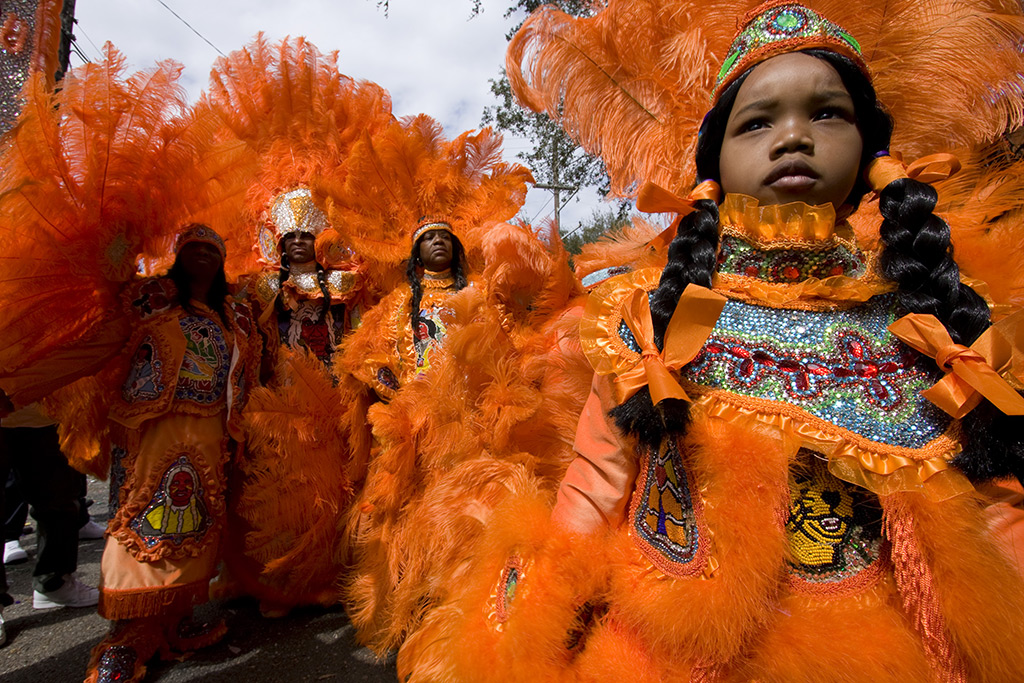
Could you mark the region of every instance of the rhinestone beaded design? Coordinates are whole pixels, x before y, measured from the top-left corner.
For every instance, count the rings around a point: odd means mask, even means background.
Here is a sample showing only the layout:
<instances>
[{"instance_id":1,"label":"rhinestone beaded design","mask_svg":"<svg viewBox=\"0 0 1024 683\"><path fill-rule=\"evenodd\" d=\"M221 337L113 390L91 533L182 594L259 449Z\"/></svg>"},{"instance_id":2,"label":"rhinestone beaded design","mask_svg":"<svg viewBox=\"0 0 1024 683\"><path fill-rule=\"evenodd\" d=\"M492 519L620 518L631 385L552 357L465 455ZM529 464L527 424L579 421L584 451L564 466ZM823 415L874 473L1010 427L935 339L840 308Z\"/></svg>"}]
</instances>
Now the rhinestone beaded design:
<instances>
[{"instance_id":1,"label":"rhinestone beaded design","mask_svg":"<svg viewBox=\"0 0 1024 683\"><path fill-rule=\"evenodd\" d=\"M841 311L811 311L780 309L731 300L727 302L713 332L694 360L679 373L682 378L702 386L730 391L737 394L795 405L812 415L877 442L899 447L920 448L943 434L952 419L920 395L942 376L936 367L894 338L886 329L898 316L894 295L876 296L861 306ZM629 348L640 354L640 349L625 323L619 325L620 337Z\"/></svg>"},{"instance_id":2,"label":"rhinestone beaded design","mask_svg":"<svg viewBox=\"0 0 1024 683\"><path fill-rule=\"evenodd\" d=\"M97 666L97 683L113 683L130 680L134 675L135 663L137 658L137 654L134 648L126 645L116 645L108 648L103 653Z\"/></svg>"},{"instance_id":3,"label":"rhinestone beaded design","mask_svg":"<svg viewBox=\"0 0 1024 683\"><path fill-rule=\"evenodd\" d=\"M841 245L818 251L787 249L761 250L732 235L722 235L719 255L719 272L755 278L772 283L795 283L811 278L823 279L829 277L843 275L856 278L864 275L867 265L862 255L854 252Z\"/></svg>"},{"instance_id":4,"label":"rhinestone beaded design","mask_svg":"<svg viewBox=\"0 0 1024 683\"><path fill-rule=\"evenodd\" d=\"M10 0L3 3L3 11L0 17L0 134L7 132L13 125L24 104L20 96L21 90L28 78L36 42L36 15L39 4L38 0Z\"/></svg>"},{"instance_id":5,"label":"rhinestone beaded design","mask_svg":"<svg viewBox=\"0 0 1024 683\"><path fill-rule=\"evenodd\" d=\"M733 42L720 68L713 93L713 98L719 93L725 83L754 64L769 56L809 47L826 45L838 49L860 63L861 49L856 40L844 29L812 10L797 3L778 3L769 7L750 21Z\"/></svg>"}]
</instances>

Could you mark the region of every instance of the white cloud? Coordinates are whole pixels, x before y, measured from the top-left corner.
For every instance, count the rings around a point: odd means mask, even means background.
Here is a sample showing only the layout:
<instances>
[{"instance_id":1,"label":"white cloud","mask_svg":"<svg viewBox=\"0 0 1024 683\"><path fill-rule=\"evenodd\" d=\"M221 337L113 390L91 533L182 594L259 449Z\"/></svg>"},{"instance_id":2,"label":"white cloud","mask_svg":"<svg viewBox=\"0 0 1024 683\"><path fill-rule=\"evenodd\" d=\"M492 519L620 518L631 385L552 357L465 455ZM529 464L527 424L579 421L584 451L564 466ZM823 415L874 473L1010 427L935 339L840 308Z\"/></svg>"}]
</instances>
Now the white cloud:
<instances>
[{"instance_id":1,"label":"white cloud","mask_svg":"<svg viewBox=\"0 0 1024 683\"><path fill-rule=\"evenodd\" d=\"M219 53L183 23L182 19L225 54L244 46L261 30L271 40L303 35L324 52L338 50L340 71L352 77L374 81L390 91L396 116L425 113L440 121L449 137L477 127L484 107L495 103L487 80L497 77L504 63L505 35L515 19L504 19L508 0L484 0L482 13L470 19L472 0L391 0L388 17L370 0L163 0L182 20L178 19L157 0L78 0L76 4L76 42L89 58L98 59L101 44L110 40L126 57L132 69L146 68L160 60L173 59L185 65L182 82L193 102L207 84L209 71ZM550 193L531 189L523 215L539 222L551 216ZM588 216L597 203L593 198L571 202L562 215L562 225L569 226ZM513 161L516 150L528 146L527 141L506 139L506 160Z\"/></svg>"}]
</instances>

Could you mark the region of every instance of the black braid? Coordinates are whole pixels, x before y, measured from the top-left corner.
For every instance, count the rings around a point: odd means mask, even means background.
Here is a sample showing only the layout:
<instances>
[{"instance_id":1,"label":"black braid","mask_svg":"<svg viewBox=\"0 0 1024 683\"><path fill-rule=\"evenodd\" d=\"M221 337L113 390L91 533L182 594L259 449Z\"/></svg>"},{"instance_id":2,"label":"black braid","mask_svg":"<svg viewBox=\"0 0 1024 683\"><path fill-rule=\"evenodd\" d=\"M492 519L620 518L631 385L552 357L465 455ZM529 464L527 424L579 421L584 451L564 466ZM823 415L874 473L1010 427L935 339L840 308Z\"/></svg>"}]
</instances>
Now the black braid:
<instances>
[{"instance_id":1,"label":"black braid","mask_svg":"<svg viewBox=\"0 0 1024 683\"><path fill-rule=\"evenodd\" d=\"M934 315L944 324L955 342L966 345L973 343L991 324L987 304L975 291L960 281L959 269L953 258L949 226L933 213L937 198L936 192L928 185L909 179L901 179L888 184L881 193L879 204L883 219L881 234L884 244L880 265L884 275L898 284L897 294L901 308L908 312ZM962 419L962 451L953 461L975 484L1011 475L1024 483L1024 417L1004 415L986 399Z\"/></svg>"},{"instance_id":2,"label":"black braid","mask_svg":"<svg viewBox=\"0 0 1024 683\"><path fill-rule=\"evenodd\" d=\"M323 301L321 313L321 319L325 321L331 306L331 298L326 279L326 272L322 265L318 262L316 262L317 281L323 296Z\"/></svg>"}]
</instances>

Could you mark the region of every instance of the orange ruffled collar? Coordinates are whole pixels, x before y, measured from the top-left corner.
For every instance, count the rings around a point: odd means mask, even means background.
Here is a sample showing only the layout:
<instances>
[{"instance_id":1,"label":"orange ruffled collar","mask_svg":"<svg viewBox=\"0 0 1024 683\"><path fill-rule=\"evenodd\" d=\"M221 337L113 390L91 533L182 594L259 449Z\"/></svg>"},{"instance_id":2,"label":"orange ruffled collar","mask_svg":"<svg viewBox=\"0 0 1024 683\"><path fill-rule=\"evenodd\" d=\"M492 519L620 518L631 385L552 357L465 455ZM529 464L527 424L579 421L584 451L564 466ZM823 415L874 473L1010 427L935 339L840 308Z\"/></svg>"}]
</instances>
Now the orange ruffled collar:
<instances>
[{"instance_id":1,"label":"orange ruffled collar","mask_svg":"<svg viewBox=\"0 0 1024 683\"><path fill-rule=\"evenodd\" d=\"M855 236L852 228L844 221L836 224L836 212L831 204L811 206L803 202L763 205L754 197L741 194L727 194L719 209L721 227L761 248L776 248L798 246L822 247L831 246L838 242L854 245Z\"/></svg>"}]
</instances>

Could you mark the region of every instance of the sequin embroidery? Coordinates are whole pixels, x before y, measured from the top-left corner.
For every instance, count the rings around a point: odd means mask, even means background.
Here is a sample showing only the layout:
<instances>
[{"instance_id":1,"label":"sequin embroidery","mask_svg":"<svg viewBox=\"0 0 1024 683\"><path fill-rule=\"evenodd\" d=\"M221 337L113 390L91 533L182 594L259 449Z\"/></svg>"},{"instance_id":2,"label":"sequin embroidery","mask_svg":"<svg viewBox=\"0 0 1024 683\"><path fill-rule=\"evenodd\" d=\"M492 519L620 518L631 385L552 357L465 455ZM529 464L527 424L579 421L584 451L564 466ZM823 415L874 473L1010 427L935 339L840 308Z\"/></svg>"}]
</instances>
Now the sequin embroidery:
<instances>
[{"instance_id":1,"label":"sequin embroidery","mask_svg":"<svg viewBox=\"0 0 1024 683\"><path fill-rule=\"evenodd\" d=\"M520 583L523 579L523 563L518 555L512 554L506 561L501 573L498 588L495 595L494 613L498 623L503 624L508 621L511 606L516 597L517 591Z\"/></svg>"},{"instance_id":2,"label":"sequin embroidery","mask_svg":"<svg viewBox=\"0 0 1024 683\"><path fill-rule=\"evenodd\" d=\"M201 316L182 316L179 321L180 327L186 342L186 349L178 377L175 397L179 400L187 400L203 404L210 404L220 400L224 393L229 367L230 357L221 327L211 320Z\"/></svg>"},{"instance_id":3,"label":"sequin embroidery","mask_svg":"<svg viewBox=\"0 0 1024 683\"><path fill-rule=\"evenodd\" d=\"M116 645L108 648L104 651L97 665L98 683L113 683L131 680L135 673L135 665L137 654L134 648L126 645Z\"/></svg>"},{"instance_id":4,"label":"sequin embroidery","mask_svg":"<svg viewBox=\"0 0 1024 683\"><path fill-rule=\"evenodd\" d=\"M688 576L703 570L703 560L707 553L703 542L704 536L702 512L699 501L692 496L691 483L678 447L674 440L667 440L659 452L649 450L643 459L643 467L631 507L632 530L642 552L650 561L667 573L677 576Z\"/></svg>"},{"instance_id":5,"label":"sequin embroidery","mask_svg":"<svg viewBox=\"0 0 1024 683\"><path fill-rule=\"evenodd\" d=\"M189 538L201 538L209 528L211 522L205 501L205 491L198 473L186 455L180 455L165 471L156 494L147 506L129 522L129 526L139 537L148 549L163 541L169 541L179 546Z\"/></svg>"},{"instance_id":6,"label":"sequin embroidery","mask_svg":"<svg viewBox=\"0 0 1024 683\"><path fill-rule=\"evenodd\" d=\"M127 455L127 451L121 446L111 443L110 450L110 473L108 510L115 511L119 508L120 502L120 492L126 478L126 471L124 463L124 459Z\"/></svg>"},{"instance_id":7,"label":"sequin embroidery","mask_svg":"<svg viewBox=\"0 0 1024 683\"><path fill-rule=\"evenodd\" d=\"M680 373L681 378L706 387L725 390L741 395L781 402L797 406L812 415L879 443L906 448L921 448L944 433L952 419L919 394L941 378L937 368L894 338L886 328L898 317L894 295L880 295L858 307L840 311L811 311L780 309L729 300L701 352ZM624 322L618 328L624 345L639 353L639 348Z\"/></svg>"},{"instance_id":8,"label":"sequin embroidery","mask_svg":"<svg viewBox=\"0 0 1024 683\"><path fill-rule=\"evenodd\" d=\"M147 336L138 344L132 358L130 368L122 388L122 399L127 403L133 403L141 401L152 401L160 397L165 388L161 380L162 376L161 370L163 362L159 355L157 344L152 336Z\"/></svg>"}]
</instances>

